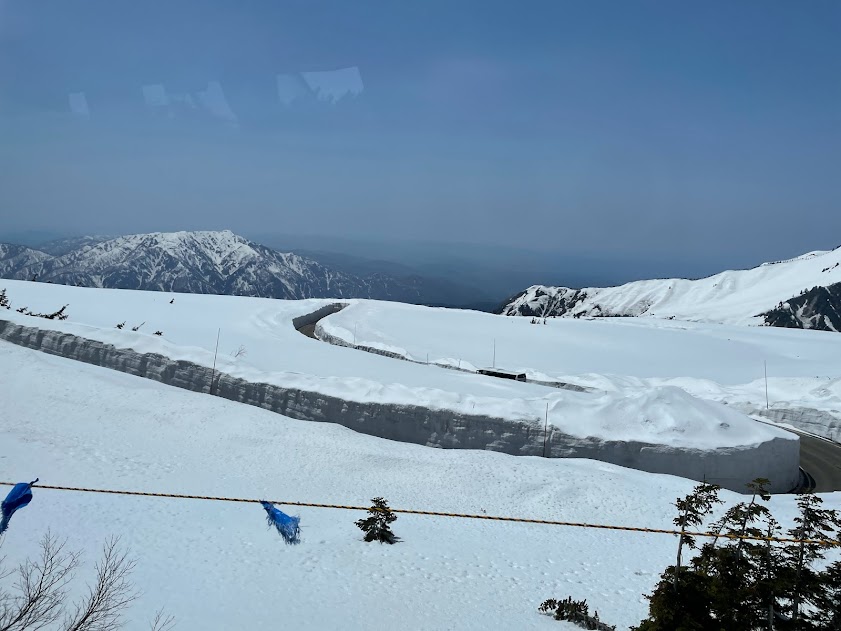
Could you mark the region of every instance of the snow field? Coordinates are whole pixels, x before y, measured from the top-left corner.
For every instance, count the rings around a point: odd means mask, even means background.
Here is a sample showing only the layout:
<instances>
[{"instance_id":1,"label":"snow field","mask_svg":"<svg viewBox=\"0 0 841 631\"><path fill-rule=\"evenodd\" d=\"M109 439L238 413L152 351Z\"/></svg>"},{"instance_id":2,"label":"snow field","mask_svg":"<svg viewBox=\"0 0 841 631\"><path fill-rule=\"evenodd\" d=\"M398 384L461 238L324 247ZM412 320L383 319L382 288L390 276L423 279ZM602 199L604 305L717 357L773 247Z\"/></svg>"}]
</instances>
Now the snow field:
<instances>
[{"instance_id":1,"label":"snow field","mask_svg":"<svg viewBox=\"0 0 841 631\"><path fill-rule=\"evenodd\" d=\"M322 320L320 326L329 334L345 341L352 339L354 329L359 344L392 352L423 362L428 353L431 363L476 368L490 366L495 339L497 366L524 372L533 380L568 383L599 391L615 393L654 392L663 387L678 387L696 397L762 411L766 406L764 372L767 364L769 400L772 408L813 408L841 421L841 336L826 332L661 320L651 318L549 319L546 324L531 325L530 318L504 317L481 313L362 301ZM837 430L827 425L821 434L838 440Z\"/></svg>"},{"instance_id":2,"label":"snow field","mask_svg":"<svg viewBox=\"0 0 841 631\"><path fill-rule=\"evenodd\" d=\"M141 352L153 352L211 367L217 332L221 329L221 352L216 364L220 371L245 379L313 390L351 400L409 404L530 422L543 419L548 402L551 423L565 433L582 438L635 440L674 447L709 448L753 445L792 435L754 423L739 413L690 398L675 388L623 390L595 396L410 363L320 343L297 333L290 322L331 302L322 300L282 301L254 298L78 288L20 281L4 281L14 306L25 304L32 309L47 310L68 303L69 321L46 321L7 311L5 317L16 323L67 332ZM384 320L406 320L397 326L409 345L426 346L429 340L439 339L431 360L454 356L479 337L486 343L501 328L519 329L508 345L509 349L530 333L528 322L466 311L439 310L368 301L351 301L350 307L321 321L346 340L352 340L354 332L371 345L379 343L376 335ZM588 341L608 354L623 352L622 331L612 337ZM521 347L529 357L546 357L548 348L544 339L541 345ZM248 355L236 359L230 356L241 343ZM465 354L467 361L482 367L480 356ZM137 333L126 329L145 321L144 329ZM158 329L164 332L163 338L142 333ZM114 329L115 323L127 321L125 330Z\"/></svg>"},{"instance_id":3,"label":"snow field","mask_svg":"<svg viewBox=\"0 0 841 631\"><path fill-rule=\"evenodd\" d=\"M417 361L424 361L428 352L431 362L448 363L461 359L462 367L481 368L491 366L495 341L497 366L525 372L537 379L543 377L557 380L568 376L592 373L610 376L628 376L648 379L688 378L709 380L724 385L738 385L762 379L765 361L769 368L769 376L790 378L841 377L841 337L826 332L668 321L643 318L608 318L597 320L557 318L547 320L547 325L530 323L530 318L504 317L484 313L361 300L322 321L321 326L332 335L350 342L355 329L358 344L397 353Z\"/></svg>"},{"instance_id":4,"label":"snow field","mask_svg":"<svg viewBox=\"0 0 841 631\"><path fill-rule=\"evenodd\" d=\"M386 629L560 629L564 626L535 612L538 604L549 596L585 598L604 618L620 628L639 621L647 608L643 597L674 555L675 539L668 536L401 515L393 527L404 542L392 547L364 543L353 522L363 514L323 509L285 509L302 516L303 544L289 548L266 526L260 505L125 497L36 490L32 504L15 515L1 549L10 564L35 551L40 535L48 528L84 552L89 572L100 542L117 533L140 560L134 579L144 594L131 611L129 629L142 629L160 605L178 618L179 628L263 628L280 623L301 628ZM481 451L436 450L364 436L334 425L295 421L268 412L21 348L0 341L0 478L10 482L41 477L43 483L366 505L372 495L385 495L391 506L670 528L673 499L691 490L692 481L638 472L594 461L516 457ZM794 515L794 496L776 496L771 505L786 526ZM828 507L841 509L841 493L824 496ZM724 491L728 503L740 497Z\"/></svg>"}]
</instances>

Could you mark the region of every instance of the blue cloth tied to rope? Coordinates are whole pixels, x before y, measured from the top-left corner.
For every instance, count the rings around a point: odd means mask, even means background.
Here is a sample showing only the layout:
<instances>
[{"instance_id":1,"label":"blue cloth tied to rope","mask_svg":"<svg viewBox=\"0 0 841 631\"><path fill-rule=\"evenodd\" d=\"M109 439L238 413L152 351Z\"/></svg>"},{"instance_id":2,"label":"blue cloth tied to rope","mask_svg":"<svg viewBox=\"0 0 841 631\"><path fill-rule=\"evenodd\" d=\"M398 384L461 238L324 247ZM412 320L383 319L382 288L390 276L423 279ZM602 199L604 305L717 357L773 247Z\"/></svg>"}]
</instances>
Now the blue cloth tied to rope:
<instances>
[{"instance_id":1,"label":"blue cloth tied to rope","mask_svg":"<svg viewBox=\"0 0 841 631\"><path fill-rule=\"evenodd\" d=\"M4 500L0 504L0 534L4 533L7 529L10 520L15 511L28 505L33 498L31 487L38 481L37 477L34 481L27 483L19 483L15 485Z\"/></svg>"},{"instance_id":2,"label":"blue cloth tied to rope","mask_svg":"<svg viewBox=\"0 0 841 631\"><path fill-rule=\"evenodd\" d=\"M260 502L267 514L267 521L269 525L275 527L284 540L286 544L296 544L300 543L300 518L296 516L290 516L284 513L269 502L265 501Z\"/></svg>"}]
</instances>

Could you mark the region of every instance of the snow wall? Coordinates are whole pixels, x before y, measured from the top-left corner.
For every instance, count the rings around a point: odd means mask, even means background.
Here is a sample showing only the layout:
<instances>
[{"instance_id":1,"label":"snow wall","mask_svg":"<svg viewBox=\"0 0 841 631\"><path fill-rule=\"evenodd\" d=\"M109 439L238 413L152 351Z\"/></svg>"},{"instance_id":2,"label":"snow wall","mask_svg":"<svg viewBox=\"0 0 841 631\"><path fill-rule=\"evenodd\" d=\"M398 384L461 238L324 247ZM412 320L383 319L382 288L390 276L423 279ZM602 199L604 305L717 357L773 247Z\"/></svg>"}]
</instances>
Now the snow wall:
<instances>
[{"instance_id":1,"label":"snow wall","mask_svg":"<svg viewBox=\"0 0 841 631\"><path fill-rule=\"evenodd\" d=\"M811 408L802 407L796 408L757 408L749 404L732 404L733 407L748 415L762 416L778 423L785 423L804 431L830 440L837 443L841 443L841 418L827 411Z\"/></svg>"},{"instance_id":2,"label":"snow wall","mask_svg":"<svg viewBox=\"0 0 841 631\"><path fill-rule=\"evenodd\" d=\"M336 423L359 432L387 439L441 448L484 449L515 455L541 456L544 451L543 427L540 421L526 422L409 405L349 401L318 392L248 381L217 372L213 384L213 393L223 398L263 408L295 419ZM711 450L683 449L631 441L616 441L569 436L556 430L548 436L546 456L588 458L649 472L671 474L697 480L703 479L740 492L751 479L762 476L772 480L773 492L785 492L798 485L799 441L777 438L757 445ZM152 353L145 354L67 333L20 325L0 319L0 338L17 345L150 379L196 392L210 393L213 371L209 367Z\"/></svg>"}]
</instances>

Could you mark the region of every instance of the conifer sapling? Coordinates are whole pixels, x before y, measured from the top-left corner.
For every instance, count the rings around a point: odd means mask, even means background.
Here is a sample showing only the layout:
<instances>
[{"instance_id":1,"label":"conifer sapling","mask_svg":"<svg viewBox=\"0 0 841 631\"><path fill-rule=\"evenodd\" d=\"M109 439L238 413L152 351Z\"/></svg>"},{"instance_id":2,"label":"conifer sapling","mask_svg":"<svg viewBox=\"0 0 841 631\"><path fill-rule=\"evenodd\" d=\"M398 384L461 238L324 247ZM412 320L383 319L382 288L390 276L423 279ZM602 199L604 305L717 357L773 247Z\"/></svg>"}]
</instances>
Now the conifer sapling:
<instances>
[{"instance_id":1,"label":"conifer sapling","mask_svg":"<svg viewBox=\"0 0 841 631\"><path fill-rule=\"evenodd\" d=\"M355 522L356 526L365 532L364 540L367 542L377 541L384 543L392 544L396 543L399 539L391 530L389 525L395 521L397 517L390 509L385 499L381 497L376 497L372 499L373 506L368 509L368 517Z\"/></svg>"}]
</instances>

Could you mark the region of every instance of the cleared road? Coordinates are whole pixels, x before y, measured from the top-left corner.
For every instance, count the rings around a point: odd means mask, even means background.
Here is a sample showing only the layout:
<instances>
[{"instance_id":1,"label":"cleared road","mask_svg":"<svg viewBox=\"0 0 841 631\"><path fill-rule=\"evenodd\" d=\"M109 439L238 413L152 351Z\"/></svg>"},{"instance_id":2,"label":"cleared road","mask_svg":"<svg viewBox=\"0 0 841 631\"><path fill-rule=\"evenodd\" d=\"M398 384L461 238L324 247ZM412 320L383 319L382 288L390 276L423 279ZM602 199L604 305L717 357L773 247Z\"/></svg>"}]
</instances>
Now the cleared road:
<instances>
[{"instance_id":1,"label":"cleared road","mask_svg":"<svg viewBox=\"0 0 841 631\"><path fill-rule=\"evenodd\" d=\"M800 466L805 475L806 480L801 480L801 486L796 492L812 491L820 493L841 490L841 444L830 440L817 437L787 427L783 429L798 435L800 439ZM753 415L754 420L773 426L780 427L774 424L760 419Z\"/></svg>"},{"instance_id":2,"label":"cleared road","mask_svg":"<svg viewBox=\"0 0 841 631\"><path fill-rule=\"evenodd\" d=\"M801 468L813 478L815 485L813 491L818 492L828 492L841 490L841 444L836 443L789 429L800 436Z\"/></svg>"},{"instance_id":3,"label":"cleared road","mask_svg":"<svg viewBox=\"0 0 841 631\"><path fill-rule=\"evenodd\" d=\"M311 338L316 339L314 332L317 322L305 325L297 329L301 333Z\"/></svg>"}]
</instances>

